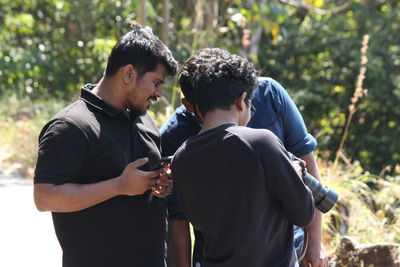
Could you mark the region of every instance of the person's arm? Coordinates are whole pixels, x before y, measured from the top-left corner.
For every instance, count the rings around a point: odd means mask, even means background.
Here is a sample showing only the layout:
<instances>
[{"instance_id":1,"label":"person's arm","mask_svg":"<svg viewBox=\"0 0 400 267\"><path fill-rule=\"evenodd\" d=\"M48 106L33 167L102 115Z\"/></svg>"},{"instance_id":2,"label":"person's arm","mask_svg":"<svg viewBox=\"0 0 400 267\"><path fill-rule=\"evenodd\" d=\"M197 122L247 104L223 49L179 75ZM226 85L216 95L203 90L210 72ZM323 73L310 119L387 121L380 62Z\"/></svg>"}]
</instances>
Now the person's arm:
<instances>
[{"instance_id":1,"label":"person's arm","mask_svg":"<svg viewBox=\"0 0 400 267\"><path fill-rule=\"evenodd\" d=\"M165 199L169 215L169 235L170 247L174 265L174 267L186 267L191 266L191 240L189 223L184 214L181 206L175 191ZM181 105L163 126L160 131L161 135L162 156L168 156L173 155L183 142L187 140L191 136L195 135L200 131L200 126L195 116L191 113L182 105Z\"/></svg>"},{"instance_id":2,"label":"person's arm","mask_svg":"<svg viewBox=\"0 0 400 267\"><path fill-rule=\"evenodd\" d=\"M166 198L166 204L169 214L169 237L171 253L174 267L191 267L191 238L190 233L189 222L186 218L183 212L181 204L178 198L177 193L173 191L171 195Z\"/></svg>"},{"instance_id":3,"label":"person's arm","mask_svg":"<svg viewBox=\"0 0 400 267\"><path fill-rule=\"evenodd\" d=\"M42 211L68 212L77 211L90 207L118 195L132 195L141 194L150 189L156 181L152 178L159 176L160 170L152 172L144 172L137 168L147 163L148 159L140 159L132 163L128 164L118 177L111 177L105 181L89 184L81 184L80 171L87 160L87 155L93 152L89 152L91 146L89 137L81 129L70 122L63 120L56 120L48 123L43 129L39 138L39 148L34 180L34 198L37 208Z\"/></svg>"},{"instance_id":4,"label":"person's arm","mask_svg":"<svg viewBox=\"0 0 400 267\"><path fill-rule=\"evenodd\" d=\"M170 243L171 241L174 267L191 267L191 241L190 232L189 221L185 219L180 219L182 220L177 220L169 221Z\"/></svg>"},{"instance_id":5,"label":"person's arm","mask_svg":"<svg viewBox=\"0 0 400 267\"><path fill-rule=\"evenodd\" d=\"M323 246L322 239L322 219L321 212L315 208L314 218L312 222L309 226L307 230L309 235L308 234L309 241L305 256L303 260L304 266L320 267L327 267L328 263ZM317 163L314 157L313 152L310 152L300 158L306 162L307 171L313 176L320 181L320 175Z\"/></svg>"},{"instance_id":6,"label":"person's arm","mask_svg":"<svg viewBox=\"0 0 400 267\"><path fill-rule=\"evenodd\" d=\"M137 168L143 165L149 160L144 158L131 163L127 165L123 172L120 176L104 181L91 184L85 184L67 183L59 185L44 183L36 183L34 186L34 198L37 209L41 211L66 212L70 212L79 211L85 209L119 195L128 195L130 196L143 194L145 191L150 190L155 181L153 178L159 176L160 170L149 172L142 171Z\"/></svg>"},{"instance_id":7,"label":"person's arm","mask_svg":"<svg viewBox=\"0 0 400 267\"><path fill-rule=\"evenodd\" d=\"M273 80L272 85L274 90L276 90L276 97L274 98L274 102L279 104L280 110L283 117L283 126L285 134L284 144L286 149L306 162L306 166L309 173L319 180L320 180L320 176L317 164L314 157L313 152L317 144L315 139L308 132L302 116L291 98L284 88L277 82ZM323 249L322 240L321 215L319 210L315 209L315 213L314 218L308 229L309 237L309 243L304 260L304 265L308 267L308 262L312 267L327 266L327 260Z\"/></svg>"},{"instance_id":8,"label":"person's arm","mask_svg":"<svg viewBox=\"0 0 400 267\"><path fill-rule=\"evenodd\" d=\"M274 134L268 131L262 132L259 130L259 134L253 136L257 136L257 141L251 146L256 150L258 154L264 169L270 194L280 202L282 210L290 223L302 226L308 226L312 221L314 214L314 200L311 191L304 183L301 177L297 172L292 160L280 141Z\"/></svg>"}]
</instances>

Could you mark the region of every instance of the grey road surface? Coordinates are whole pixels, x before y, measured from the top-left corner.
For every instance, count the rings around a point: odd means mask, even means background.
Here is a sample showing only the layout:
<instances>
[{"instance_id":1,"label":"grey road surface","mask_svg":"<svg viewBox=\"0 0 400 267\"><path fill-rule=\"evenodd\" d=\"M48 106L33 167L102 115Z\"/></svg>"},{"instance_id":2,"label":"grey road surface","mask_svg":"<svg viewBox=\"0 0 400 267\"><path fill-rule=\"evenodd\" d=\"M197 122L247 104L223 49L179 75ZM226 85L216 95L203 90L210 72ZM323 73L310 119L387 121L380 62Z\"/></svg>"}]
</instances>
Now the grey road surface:
<instances>
[{"instance_id":1,"label":"grey road surface","mask_svg":"<svg viewBox=\"0 0 400 267\"><path fill-rule=\"evenodd\" d=\"M34 205L32 180L0 175L0 267L61 267L62 252L55 235L50 212L38 212Z\"/></svg>"}]
</instances>

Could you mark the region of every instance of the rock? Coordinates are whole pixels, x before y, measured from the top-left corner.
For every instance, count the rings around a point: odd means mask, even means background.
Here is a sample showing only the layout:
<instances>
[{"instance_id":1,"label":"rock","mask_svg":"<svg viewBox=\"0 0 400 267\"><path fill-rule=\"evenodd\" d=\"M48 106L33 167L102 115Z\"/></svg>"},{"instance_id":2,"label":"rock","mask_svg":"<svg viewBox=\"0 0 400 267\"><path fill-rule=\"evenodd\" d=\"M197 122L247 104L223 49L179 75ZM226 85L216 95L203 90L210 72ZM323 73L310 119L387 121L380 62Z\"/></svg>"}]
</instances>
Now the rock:
<instances>
[{"instance_id":1,"label":"rock","mask_svg":"<svg viewBox=\"0 0 400 267\"><path fill-rule=\"evenodd\" d=\"M343 237L340 242L335 254L336 254L333 258L330 263L330 267L340 267L344 266L349 267L400 267L400 244L383 243L373 244L374 245L365 244L361 245L349 237Z\"/></svg>"},{"instance_id":2,"label":"rock","mask_svg":"<svg viewBox=\"0 0 400 267\"><path fill-rule=\"evenodd\" d=\"M349 204L343 202L343 201L339 200L336 204L335 209L336 212L331 213L330 215L330 219L332 227L338 232L342 235L346 235L348 233L350 213Z\"/></svg>"},{"instance_id":3,"label":"rock","mask_svg":"<svg viewBox=\"0 0 400 267\"><path fill-rule=\"evenodd\" d=\"M36 116L37 112L43 109L43 106L41 105L35 105L35 106L23 108L17 112L15 113L10 114L10 117L14 120L16 121L21 120L26 120L31 119Z\"/></svg>"}]
</instances>

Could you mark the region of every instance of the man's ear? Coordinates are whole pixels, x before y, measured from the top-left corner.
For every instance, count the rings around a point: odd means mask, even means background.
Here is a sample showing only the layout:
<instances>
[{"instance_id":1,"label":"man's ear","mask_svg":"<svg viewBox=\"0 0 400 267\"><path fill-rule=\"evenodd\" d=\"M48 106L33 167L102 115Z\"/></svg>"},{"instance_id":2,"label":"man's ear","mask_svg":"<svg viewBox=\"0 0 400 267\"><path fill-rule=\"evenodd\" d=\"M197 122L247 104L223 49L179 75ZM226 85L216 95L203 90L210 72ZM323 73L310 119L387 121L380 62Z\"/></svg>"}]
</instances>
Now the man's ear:
<instances>
[{"instance_id":1,"label":"man's ear","mask_svg":"<svg viewBox=\"0 0 400 267\"><path fill-rule=\"evenodd\" d=\"M191 113L195 113L195 109L193 105L185 98L183 98L182 97L181 102L185 107L187 111Z\"/></svg>"},{"instance_id":2,"label":"man's ear","mask_svg":"<svg viewBox=\"0 0 400 267\"><path fill-rule=\"evenodd\" d=\"M129 84L133 82L136 82L137 77L137 73L135 68L134 68L132 64L130 64L123 66L121 69L122 80L123 80L125 84Z\"/></svg>"},{"instance_id":3,"label":"man's ear","mask_svg":"<svg viewBox=\"0 0 400 267\"><path fill-rule=\"evenodd\" d=\"M248 93L244 92L235 100L235 105L238 110L241 111L245 110L247 107L246 102L246 98L247 94Z\"/></svg>"}]
</instances>

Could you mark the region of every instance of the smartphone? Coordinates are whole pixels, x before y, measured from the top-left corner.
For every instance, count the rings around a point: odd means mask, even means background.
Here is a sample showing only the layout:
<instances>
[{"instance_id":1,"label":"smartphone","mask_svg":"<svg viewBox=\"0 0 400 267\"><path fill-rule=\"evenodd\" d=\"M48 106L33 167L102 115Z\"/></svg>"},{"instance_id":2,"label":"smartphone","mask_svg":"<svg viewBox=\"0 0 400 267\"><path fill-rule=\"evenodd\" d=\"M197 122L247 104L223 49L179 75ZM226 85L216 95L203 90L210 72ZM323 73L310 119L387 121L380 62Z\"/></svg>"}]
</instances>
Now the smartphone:
<instances>
[{"instance_id":1,"label":"smartphone","mask_svg":"<svg viewBox=\"0 0 400 267\"><path fill-rule=\"evenodd\" d=\"M156 164L151 168L151 172L152 171L164 168L166 165L170 163L173 157L174 156L166 156L168 157L163 157L159 160L157 164Z\"/></svg>"}]
</instances>

